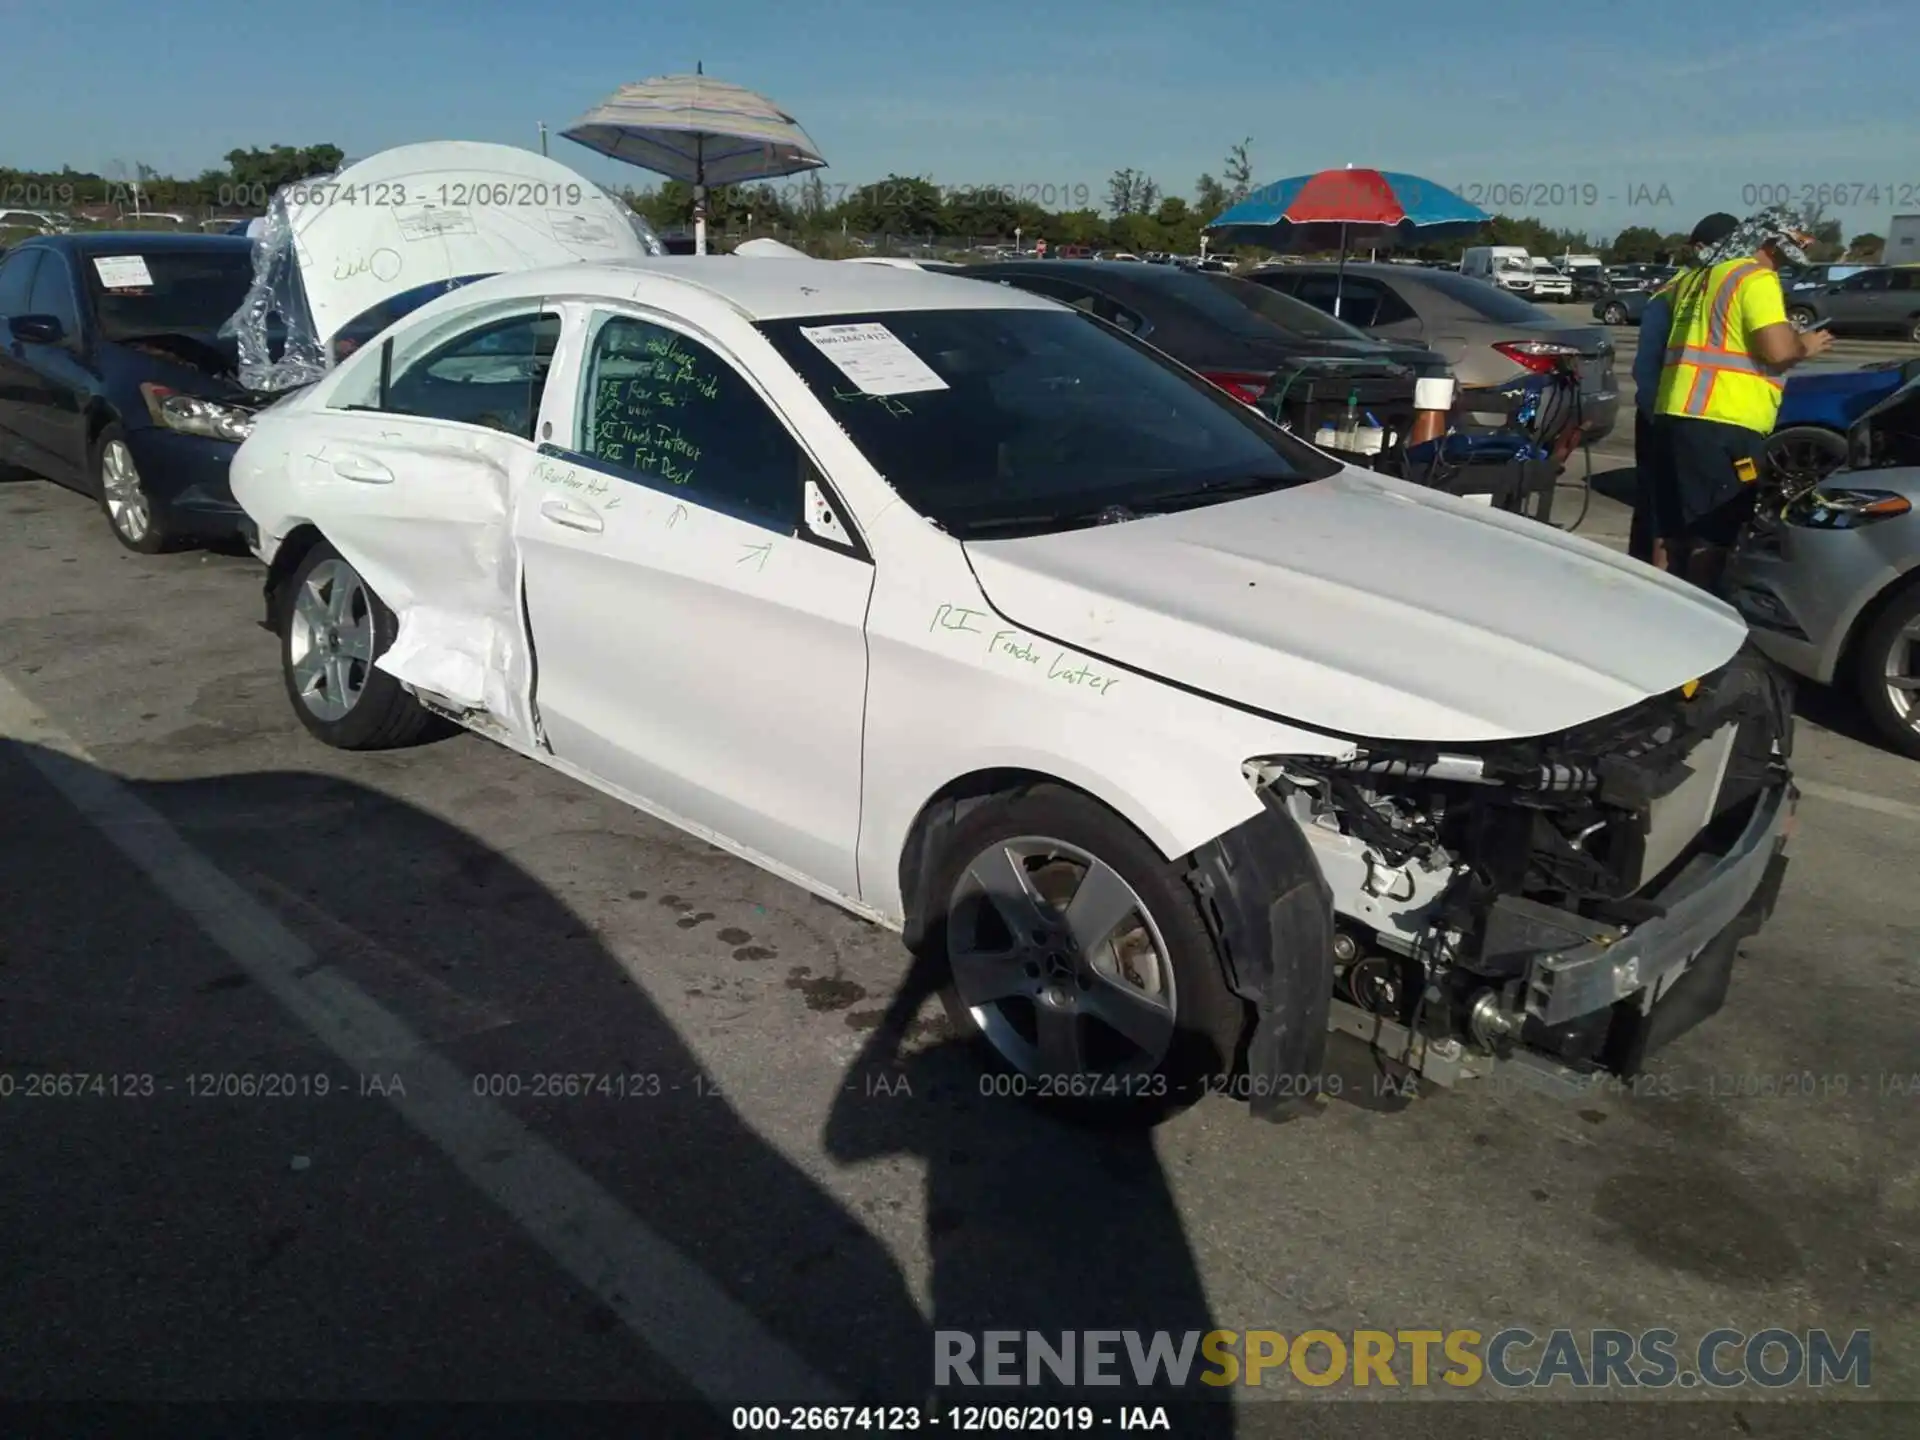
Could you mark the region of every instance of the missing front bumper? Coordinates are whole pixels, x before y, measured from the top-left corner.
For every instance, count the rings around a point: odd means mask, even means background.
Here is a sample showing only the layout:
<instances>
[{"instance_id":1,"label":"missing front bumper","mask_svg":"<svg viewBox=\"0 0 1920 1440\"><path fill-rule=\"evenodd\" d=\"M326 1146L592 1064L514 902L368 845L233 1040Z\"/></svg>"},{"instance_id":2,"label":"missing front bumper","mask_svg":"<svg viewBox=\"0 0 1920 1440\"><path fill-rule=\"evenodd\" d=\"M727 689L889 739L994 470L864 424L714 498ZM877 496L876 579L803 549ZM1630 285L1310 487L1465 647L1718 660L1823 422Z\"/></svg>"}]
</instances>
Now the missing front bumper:
<instances>
[{"instance_id":1,"label":"missing front bumper","mask_svg":"<svg viewBox=\"0 0 1920 1440\"><path fill-rule=\"evenodd\" d=\"M1526 1035L1581 1024L1605 1024L1596 1066L1572 1064L1521 1044L1490 1048L1452 1036L1429 1036L1336 999L1330 1012L1330 1029L1360 1038L1387 1058L1443 1087L1496 1076L1568 1098L1585 1093L1608 1075L1631 1076L1640 1072L1651 1055L1723 1007L1740 941L1759 931L1773 911L1787 864L1784 847L1792 831L1798 791L1783 782L1759 796L1739 838L1724 854L1699 856L1651 897L1665 912L1630 929L1600 925L1542 907L1526 917L1536 935L1559 934L1559 945L1530 955L1524 982Z\"/></svg>"}]
</instances>

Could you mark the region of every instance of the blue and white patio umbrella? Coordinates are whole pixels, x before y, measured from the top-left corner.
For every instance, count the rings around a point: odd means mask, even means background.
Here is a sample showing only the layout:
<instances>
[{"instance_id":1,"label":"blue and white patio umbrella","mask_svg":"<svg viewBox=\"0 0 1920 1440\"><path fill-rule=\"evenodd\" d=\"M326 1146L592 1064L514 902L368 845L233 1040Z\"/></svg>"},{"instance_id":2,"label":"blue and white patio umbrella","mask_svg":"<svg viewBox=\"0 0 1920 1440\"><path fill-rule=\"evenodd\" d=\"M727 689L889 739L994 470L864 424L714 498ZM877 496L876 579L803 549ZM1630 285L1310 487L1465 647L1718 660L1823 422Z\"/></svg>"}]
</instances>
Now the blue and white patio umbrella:
<instances>
[{"instance_id":1,"label":"blue and white patio umbrella","mask_svg":"<svg viewBox=\"0 0 1920 1440\"><path fill-rule=\"evenodd\" d=\"M705 254L707 187L762 180L826 167L827 162L795 119L759 93L697 73L659 77L627 85L561 133L567 138L598 152L692 185L695 193L696 251Z\"/></svg>"}]
</instances>

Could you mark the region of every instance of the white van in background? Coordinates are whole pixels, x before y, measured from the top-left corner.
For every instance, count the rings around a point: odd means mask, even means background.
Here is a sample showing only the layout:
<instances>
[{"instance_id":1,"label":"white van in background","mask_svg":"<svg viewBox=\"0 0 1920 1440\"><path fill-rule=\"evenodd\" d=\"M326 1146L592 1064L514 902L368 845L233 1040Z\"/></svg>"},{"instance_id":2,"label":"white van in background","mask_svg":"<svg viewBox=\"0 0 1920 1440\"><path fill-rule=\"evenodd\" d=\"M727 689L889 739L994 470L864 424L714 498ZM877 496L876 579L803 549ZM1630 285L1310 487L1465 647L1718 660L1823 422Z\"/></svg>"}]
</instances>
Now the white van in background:
<instances>
[{"instance_id":1,"label":"white van in background","mask_svg":"<svg viewBox=\"0 0 1920 1440\"><path fill-rule=\"evenodd\" d=\"M1534 287L1534 276L1532 259L1525 247L1503 246L1468 247L1463 254L1460 269L1463 275L1480 279L1512 292L1531 295Z\"/></svg>"}]
</instances>

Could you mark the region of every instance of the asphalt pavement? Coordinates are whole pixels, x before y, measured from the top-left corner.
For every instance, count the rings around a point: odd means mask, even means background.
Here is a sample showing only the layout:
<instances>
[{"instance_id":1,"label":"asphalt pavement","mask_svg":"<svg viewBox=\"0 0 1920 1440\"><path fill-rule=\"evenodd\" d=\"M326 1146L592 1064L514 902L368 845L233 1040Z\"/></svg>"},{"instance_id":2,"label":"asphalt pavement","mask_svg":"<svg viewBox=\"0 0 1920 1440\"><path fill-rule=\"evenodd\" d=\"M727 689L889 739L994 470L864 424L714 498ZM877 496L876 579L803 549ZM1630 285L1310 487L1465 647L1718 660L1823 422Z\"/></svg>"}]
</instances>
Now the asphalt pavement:
<instances>
[{"instance_id":1,"label":"asphalt pavement","mask_svg":"<svg viewBox=\"0 0 1920 1440\"><path fill-rule=\"evenodd\" d=\"M588 789L469 735L386 755L339 755L309 740L288 708L251 558L223 552L137 557L116 546L92 501L35 480L0 486L0 1236L0 1400L649 1402L612 1420L626 1434L734 1428L731 1406L830 1396L909 1402L925 1394L939 1330L1552 1328L1871 1330L1871 1399L1920 1401L1920 900L1920 768L1866 744L1846 703L1807 696L1797 762L1808 793L1779 914L1745 950L1726 1011L1667 1051L1642 1087L1564 1103L1505 1085L1406 1099L1343 1048L1344 1093L1309 1119L1275 1128L1216 1096L1149 1133L1078 1130L982 1090L895 938ZM1693 1415L1701 1434L1840 1433L1804 1390L1739 1392L1736 1415L1673 1390L1626 1422L1593 1406L1368 1407L1261 1403L1328 1396L1278 1372L1202 1415L1180 1412L1178 1434L1446 1434L1654 1433ZM88 1433L72 1424L0 1409L4 1433ZM1872 1406L1888 1433L1911 1432L1914 1411ZM513 1433L564 1433L551 1414Z\"/></svg>"}]
</instances>

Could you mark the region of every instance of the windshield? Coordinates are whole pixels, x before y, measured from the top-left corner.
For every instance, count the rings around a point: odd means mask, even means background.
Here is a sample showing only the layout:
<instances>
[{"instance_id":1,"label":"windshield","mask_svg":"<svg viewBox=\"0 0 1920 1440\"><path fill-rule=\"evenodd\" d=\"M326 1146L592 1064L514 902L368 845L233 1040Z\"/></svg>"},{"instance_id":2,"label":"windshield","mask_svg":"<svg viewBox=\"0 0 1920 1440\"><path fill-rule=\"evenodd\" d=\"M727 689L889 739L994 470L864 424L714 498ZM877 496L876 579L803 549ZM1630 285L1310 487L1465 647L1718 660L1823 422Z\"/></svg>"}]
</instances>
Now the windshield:
<instances>
[{"instance_id":1,"label":"windshield","mask_svg":"<svg viewBox=\"0 0 1920 1440\"><path fill-rule=\"evenodd\" d=\"M152 334L177 333L198 336L211 335L240 307L252 280L252 259L247 245L143 251L136 248L87 254L81 268L102 336L112 342Z\"/></svg>"},{"instance_id":2,"label":"windshield","mask_svg":"<svg viewBox=\"0 0 1920 1440\"><path fill-rule=\"evenodd\" d=\"M1503 323L1537 323L1542 317L1542 312L1528 302L1471 277L1436 270L1424 277L1422 281L1434 291L1488 319Z\"/></svg>"},{"instance_id":3,"label":"windshield","mask_svg":"<svg viewBox=\"0 0 1920 1440\"><path fill-rule=\"evenodd\" d=\"M1237 305L1247 308L1266 320L1296 335L1314 339L1363 342L1373 348L1382 344L1375 337L1304 302L1254 281L1226 275L1204 274L1201 278Z\"/></svg>"},{"instance_id":4,"label":"windshield","mask_svg":"<svg viewBox=\"0 0 1920 1440\"><path fill-rule=\"evenodd\" d=\"M1108 506L1142 510L1211 487L1253 483L1266 490L1331 476L1341 467L1149 348L1085 316L1053 310L985 308L836 316L764 322L759 327L876 468L914 509L959 538L1052 531L1087 523ZM853 335L861 359L831 360L807 335L831 326L864 326ZM862 388L841 364L862 375L870 362L907 377L890 385L868 378L874 388L916 387L878 396Z\"/></svg>"}]
</instances>

